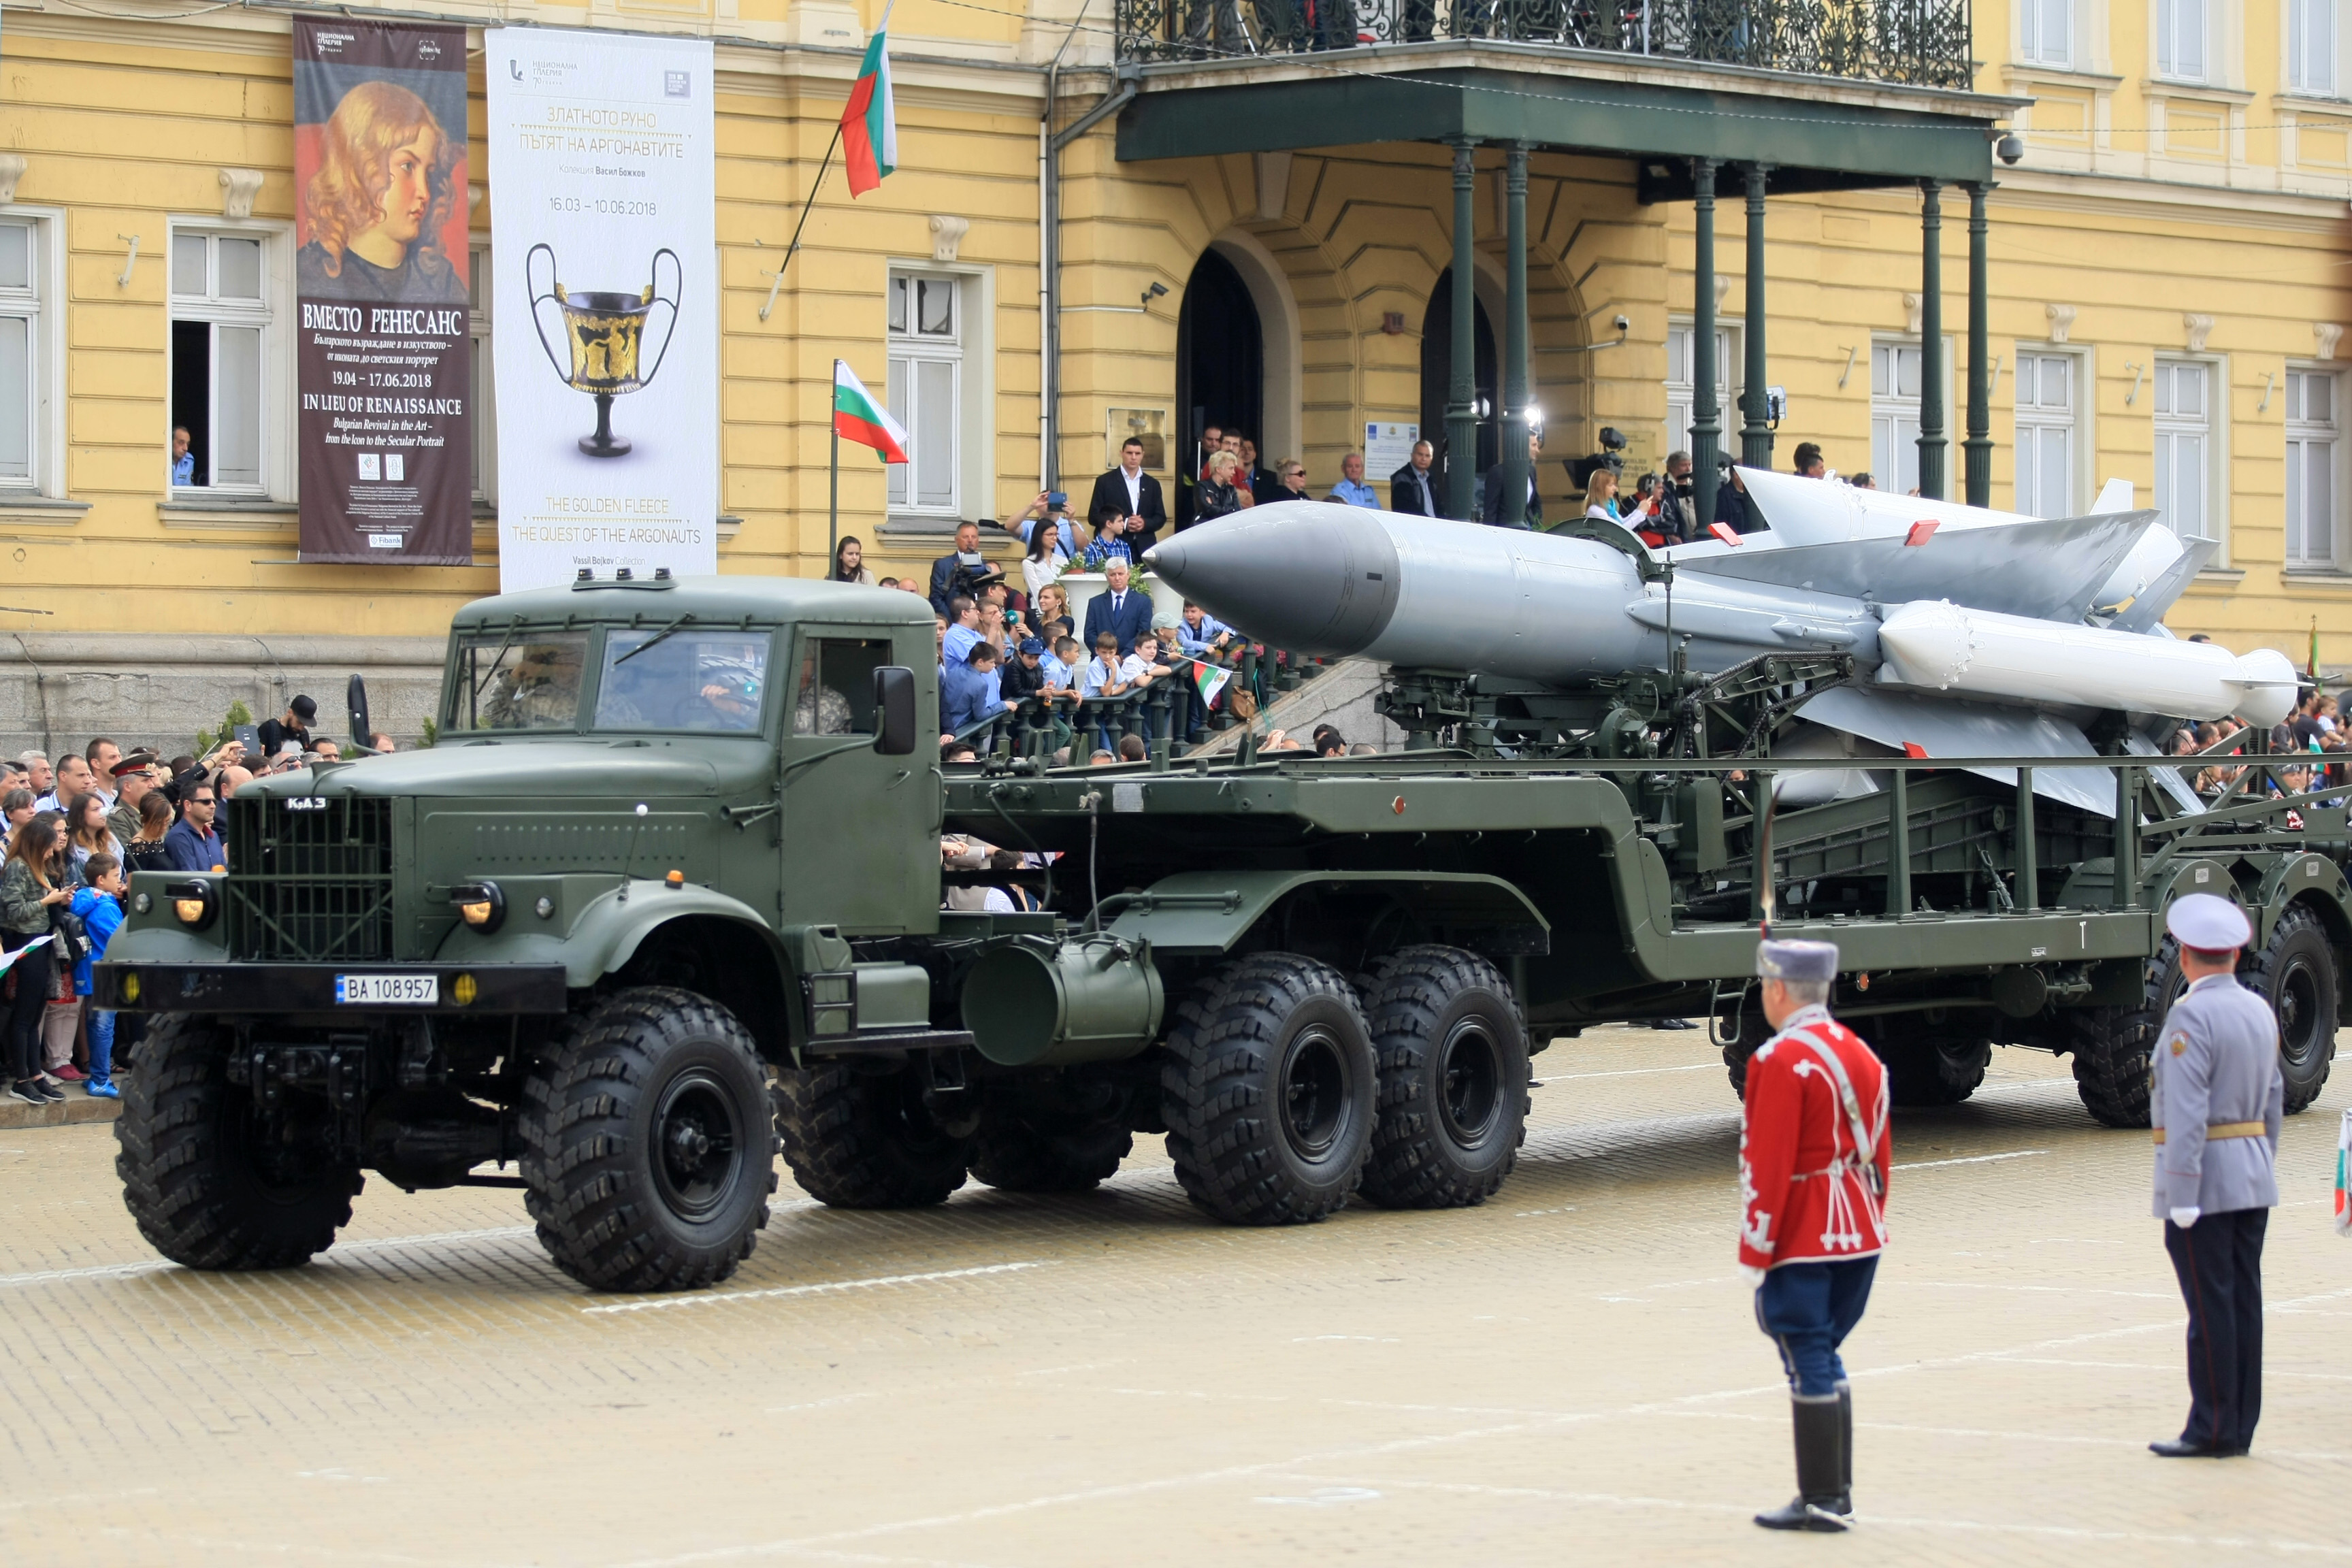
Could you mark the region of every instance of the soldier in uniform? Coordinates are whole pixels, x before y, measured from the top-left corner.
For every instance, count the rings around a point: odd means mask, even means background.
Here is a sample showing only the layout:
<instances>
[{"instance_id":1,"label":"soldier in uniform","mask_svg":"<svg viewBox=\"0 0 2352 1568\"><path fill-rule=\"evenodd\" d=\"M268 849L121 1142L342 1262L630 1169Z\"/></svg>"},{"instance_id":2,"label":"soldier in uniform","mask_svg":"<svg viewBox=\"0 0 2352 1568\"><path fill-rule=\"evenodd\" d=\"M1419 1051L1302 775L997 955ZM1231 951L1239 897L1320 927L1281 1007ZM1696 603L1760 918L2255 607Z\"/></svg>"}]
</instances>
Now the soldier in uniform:
<instances>
[{"instance_id":1,"label":"soldier in uniform","mask_svg":"<svg viewBox=\"0 0 2352 1568\"><path fill-rule=\"evenodd\" d=\"M2153 1214L2166 1221L2164 1237L2188 1310L2187 1359L2192 1405L2182 1436L2148 1445L2160 1457L2229 1458L2247 1454L2260 1413L2263 1324L2260 1266L2269 1209L2279 1202L2273 1166L2283 1118L2284 1084L2275 1017L2269 1004L2234 978L2239 953L2252 935L2246 916L2230 900L2206 893L2176 900L2166 919L2189 986L2166 1016L2151 1060L2151 1121L2156 1143Z\"/></svg>"},{"instance_id":2,"label":"soldier in uniform","mask_svg":"<svg viewBox=\"0 0 2352 1568\"><path fill-rule=\"evenodd\" d=\"M487 726L493 729L570 728L577 722L583 668L580 650L568 645L526 645L514 665L496 677L480 710Z\"/></svg>"},{"instance_id":3,"label":"soldier in uniform","mask_svg":"<svg viewBox=\"0 0 2352 1568\"><path fill-rule=\"evenodd\" d=\"M1852 1523L1852 1395L1838 1350L1863 1315L1886 1233L1883 1212L1892 1159L1887 1090L1883 1066L1866 1044L1832 1017L1826 1005L1837 970L1838 949L1830 943L1767 940L1758 949L1763 1010L1777 1033L1752 1055L1747 1066L1740 1152L1743 1213L1738 1255L1742 1273L1755 1288L1756 1320L1779 1349L1791 1392L1799 1494L1784 1508L1755 1516L1758 1524L1775 1530L1844 1531Z\"/></svg>"}]
</instances>

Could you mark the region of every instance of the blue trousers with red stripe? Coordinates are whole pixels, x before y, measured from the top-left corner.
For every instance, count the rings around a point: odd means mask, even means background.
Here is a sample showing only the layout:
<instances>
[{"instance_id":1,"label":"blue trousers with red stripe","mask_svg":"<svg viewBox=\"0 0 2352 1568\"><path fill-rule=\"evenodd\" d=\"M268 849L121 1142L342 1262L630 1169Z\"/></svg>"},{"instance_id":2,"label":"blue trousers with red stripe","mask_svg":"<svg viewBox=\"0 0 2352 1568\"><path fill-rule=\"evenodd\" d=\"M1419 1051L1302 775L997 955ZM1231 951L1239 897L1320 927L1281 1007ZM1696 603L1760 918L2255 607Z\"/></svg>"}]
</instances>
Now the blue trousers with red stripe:
<instances>
[{"instance_id":1,"label":"blue trousers with red stripe","mask_svg":"<svg viewBox=\"0 0 2352 1568\"><path fill-rule=\"evenodd\" d=\"M1778 1347L1793 1393L1809 1399L1832 1396L1846 1374L1838 1352L1843 1342L1860 1321L1867 1303L1878 1259L1876 1256L1830 1262L1793 1262L1771 1268L1754 1296L1758 1324Z\"/></svg>"}]
</instances>

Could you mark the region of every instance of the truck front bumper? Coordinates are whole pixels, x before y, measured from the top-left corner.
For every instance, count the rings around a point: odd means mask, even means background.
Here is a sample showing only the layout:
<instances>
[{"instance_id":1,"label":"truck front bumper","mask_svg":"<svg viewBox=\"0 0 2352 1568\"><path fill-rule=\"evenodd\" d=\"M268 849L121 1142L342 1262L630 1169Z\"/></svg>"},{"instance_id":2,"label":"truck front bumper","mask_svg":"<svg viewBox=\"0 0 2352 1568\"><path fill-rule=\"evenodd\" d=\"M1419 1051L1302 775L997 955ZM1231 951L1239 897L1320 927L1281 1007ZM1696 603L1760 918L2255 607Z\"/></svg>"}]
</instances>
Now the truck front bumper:
<instances>
[{"instance_id":1,"label":"truck front bumper","mask_svg":"<svg viewBox=\"0 0 2352 1568\"><path fill-rule=\"evenodd\" d=\"M100 1009L140 1013L310 1014L343 1016L412 1014L557 1014L566 1010L566 972L562 964L390 964L100 963L93 967L93 1005ZM436 1000L429 1003L339 1002L339 980L354 975L433 977Z\"/></svg>"}]
</instances>

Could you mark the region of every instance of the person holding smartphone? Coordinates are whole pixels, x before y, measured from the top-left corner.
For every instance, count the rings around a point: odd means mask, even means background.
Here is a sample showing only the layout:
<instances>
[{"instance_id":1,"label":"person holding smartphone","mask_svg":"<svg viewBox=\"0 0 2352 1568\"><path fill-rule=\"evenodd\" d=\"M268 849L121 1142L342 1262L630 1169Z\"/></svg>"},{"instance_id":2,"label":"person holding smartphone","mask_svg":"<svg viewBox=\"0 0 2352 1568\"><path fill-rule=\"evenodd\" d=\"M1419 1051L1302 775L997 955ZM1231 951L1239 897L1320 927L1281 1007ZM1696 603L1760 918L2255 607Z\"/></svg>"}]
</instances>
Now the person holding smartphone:
<instances>
[{"instance_id":1,"label":"person holding smartphone","mask_svg":"<svg viewBox=\"0 0 2352 1568\"><path fill-rule=\"evenodd\" d=\"M265 721L257 727L257 738L262 755L272 756L281 753L289 741L297 743L293 749L298 752L310 749L311 739L310 726L316 718L317 709L314 700L306 695L297 694L290 701L282 718Z\"/></svg>"}]
</instances>

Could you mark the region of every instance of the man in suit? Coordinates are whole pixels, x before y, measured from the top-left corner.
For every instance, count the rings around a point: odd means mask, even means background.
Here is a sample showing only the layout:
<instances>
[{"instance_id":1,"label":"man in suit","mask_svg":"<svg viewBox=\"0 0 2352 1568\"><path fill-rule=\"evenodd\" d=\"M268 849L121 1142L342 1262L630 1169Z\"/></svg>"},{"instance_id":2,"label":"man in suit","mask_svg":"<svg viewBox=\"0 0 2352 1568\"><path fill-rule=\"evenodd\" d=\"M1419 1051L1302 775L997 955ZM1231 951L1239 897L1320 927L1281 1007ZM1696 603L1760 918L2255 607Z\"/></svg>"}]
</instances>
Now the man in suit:
<instances>
[{"instance_id":1,"label":"man in suit","mask_svg":"<svg viewBox=\"0 0 2352 1568\"><path fill-rule=\"evenodd\" d=\"M1097 478L1088 507L1088 522L1097 527L1108 517L1127 519L1130 547L1138 551L1149 548L1167 521L1161 489L1157 478L1142 471L1143 445L1139 438L1130 437L1120 447L1120 465Z\"/></svg>"},{"instance_id":2,"label":"man in suit","mask_svg":"<svg viewBox=\"0 0 2352 1568\"><path fill-rule=\"evenodd\" d=\"M1113 558L1106 566L1107 589L1087 603L1083 631L1083 643L1094 647L1099 635L1108 631L1116 637L1121 658L1132 653L1137 637L1150 634L1152 626L1152 604L1148 595L1131 587L1129 563Z\"/></svg>"},{"instance_id":3,"label":"man in suit","mask_svg":"<svg viewBox=\"0 0 2352 1568\"><path fill-rule=\"evenodd\" d=\"M1408 463L1391 475L1391 511L1431 517L1441 516L1433 468L1434 447L1425 439L1415 442Z\"/></svg>"},{"instance_id":4,"label":"man in suit","mask_svg":"<svg viewBox=\"0 0 2352 1568\"><path fill-rule=\"evenodd\" d=\"M959 524L954 534L954 551L936 560L931 573L929 597L936 613L952 617L950 602L957 593L957 576L961 555L977 554L979 548L979 526L976 522L965 521Z\"/></svg>"},{"instance_id":5,"label":"man in suit","mask_svg":"<svg viewBox=\"0 0 2352 1568\"><path fill-rule=\"evenodd\" d=\"M1528 437L1528 475L1524 524L1504 524L1502 504L1506 465L1498 463L1487 471L1483 483L1484 502L1482 521L1491 525L1507 526L1524 526L1531 530L1542 530L1543 522L1539 489L1536 476L1542 441L1541 434L1530 433Z\"/></svg>"},{"instance_id":6,"label":"man in suit","mask_svg":"<svg viewBox=\"0 0 2352 1568\"><path fill-rule=\"evenodd\" d=\"M2274 1167L2284 1105L2277 1026L2271 1004L2234 977L2241 951L2252 936L2246 916L2233 902L2208 893L2177 899L2166 917L2189 985L2159 1029L2151 1058L2151 1123L2156 1144L2153 1214L2165 1221L2164 1238L2188 1310L2187 1359L2192 1405L2182 1435L2148 1445L2161 1457L2230 1458L2247 1455L2260 1413L2263 1337L2261 1261L2269 1210L2279 1203Z\"/></svg>"}]
</instances>

